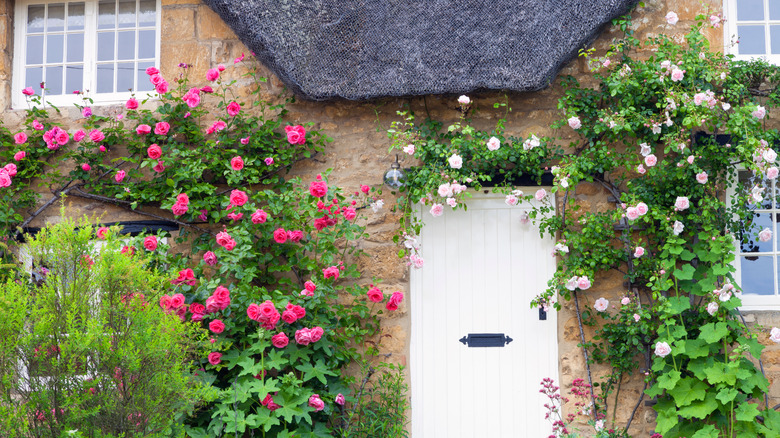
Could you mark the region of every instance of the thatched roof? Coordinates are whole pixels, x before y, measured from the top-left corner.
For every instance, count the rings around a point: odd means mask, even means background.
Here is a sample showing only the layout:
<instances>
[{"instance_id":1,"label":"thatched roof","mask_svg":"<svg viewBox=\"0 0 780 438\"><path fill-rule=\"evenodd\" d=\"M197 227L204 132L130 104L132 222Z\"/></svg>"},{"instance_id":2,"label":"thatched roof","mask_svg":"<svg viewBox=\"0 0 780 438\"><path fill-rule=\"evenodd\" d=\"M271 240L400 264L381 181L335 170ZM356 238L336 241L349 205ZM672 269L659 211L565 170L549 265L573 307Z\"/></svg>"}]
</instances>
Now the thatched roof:
<instances>
[{"instance_id":1,"label":"thatched roof","mask_svg":"<svg viewBox=\"0 0 780 438\"><path fill-rule=\"evenodd\" d=\"M546 87L566 62L595 37L602 26L613 18L625 13L637 0L251 0L204 0L236 33L242 41L295 93L307 99L322 100L337 98L361 100L379 97L468 92L483 89L530 91Z\"/></svg>"}]
</instances>

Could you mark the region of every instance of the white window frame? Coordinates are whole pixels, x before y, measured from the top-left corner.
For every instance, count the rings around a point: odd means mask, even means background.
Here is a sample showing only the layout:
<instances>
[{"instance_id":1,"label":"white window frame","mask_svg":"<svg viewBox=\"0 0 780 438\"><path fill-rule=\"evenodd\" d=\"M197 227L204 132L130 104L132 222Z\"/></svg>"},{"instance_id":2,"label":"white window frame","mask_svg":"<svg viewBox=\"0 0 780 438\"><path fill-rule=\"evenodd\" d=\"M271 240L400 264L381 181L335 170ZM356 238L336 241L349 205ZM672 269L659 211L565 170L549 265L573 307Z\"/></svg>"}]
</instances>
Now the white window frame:
<instances>
[{"instance_id":1,"label":"white window frame","mask_svg":"<svg viewBox=\"0 0 780 438\"><path fill-rule=\"evenodd\" d=\"M45 95L43 100L59 107L63 107L83 102L82 98L87 97L93 100L92 105L112 105L125 103L134 93L130 92L96 93L97 79L97 8L99 0L76 0L84 3L85 10L83 68L82 95L68 94L67 89L63 95L49 96ZM12 83L12 109L27 109L27 97L21 92L24 88L27 46L26 30L28 6L32 4L50 4L63 3L70 0L17 0L15 5L14 18L14 49ZM159 67L160 61L161 31L161 0L156 0L155 48L154 65ZM149 91L135 92L135 96L143 99L156 97L156 91ZM41 88L33 86L35 93L41 96ZM67 53L63 53L64 60Z\"/></svg>"},{"instance_id":2,"label":"white window frame","mask_svg":"<svg viewBox=\"0 0 780 438\"><path fill-rule=\"evenodd\" d=\"M780 25L780 20L769 20L769 5L767 0L763 0L764 8L764 20L760 21L742 21L741 24L759 24L763 25L765 29L765 47L764 54L753 55L739 54L739 44L731 44L738 40L737 11L737 0L724 0L723 7L725 23L724 27L724 52L734 55L734 60L747 60L762 59L772 64L780 64L780 54L771 54L770 49L771 39L768 27L771 25Z\"/></svg>"},{"instance_id":3,"label":"white window frame","mask_svg":"<svg viewBox=\"0 0 780 438\"><path fill-rule=\"evenodd\" d=\"M773 251L768 252L750 253L759 256L773 256L773 270L772 275L775 279L774 284L774 295L766 295L754 294L742 292L740 297L742 302L741 310L750 311L763 311L780 310L780 272L778 272L778 265L780 265L780 243L776 239L780 238L778 234L780 231L780 225L775 218L772 222L773 234L773 239L777 243ZM741 252L741 243L737 238L737 234L734 232L734 246L735 256L734 263L735 271L733 275L736 282L741 290L742 285ZM773 199L780 195L780 182L774 180L775 191L774 195L771 191L765 192L765 198L770 197ZM729 206L736 193L736 184L727 189L727 201ZM771 209L761 209L762 212L768 212L780 214L780 207L776 207ZM735 173L735 177L738 181L738 172L743 171L752 172L740 166ZM771 186L766 189L771 190Z\"/></svg>"}]
</instances>

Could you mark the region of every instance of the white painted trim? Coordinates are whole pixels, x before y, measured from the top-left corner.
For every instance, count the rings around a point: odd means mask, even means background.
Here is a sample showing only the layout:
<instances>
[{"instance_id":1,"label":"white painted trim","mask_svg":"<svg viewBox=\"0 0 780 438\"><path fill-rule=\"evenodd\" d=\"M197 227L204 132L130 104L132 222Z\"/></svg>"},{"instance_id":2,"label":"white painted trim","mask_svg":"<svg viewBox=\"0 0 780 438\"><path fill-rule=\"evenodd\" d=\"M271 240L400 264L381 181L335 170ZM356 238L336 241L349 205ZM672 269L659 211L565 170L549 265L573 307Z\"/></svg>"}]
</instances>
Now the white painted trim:
<instances>
[{"instance_id":1,"label":"white painted trim","mask_svg":"<svg viewBox=\"0 0 780 438\"><path fill-rule=\"evenodd\" d=\"M735 55L733 59L747 61L757 59L762 59L771 64L780 65L780 54L770 54L770 45L771 35L767 26L774 25L780 25L780 20L769 20L769 10L768 1L764 0L764 16L765 20L759 21L741 21L740 24L763 24L765 28L765 53L760 55L739 55L739 44L731 44L732 41L738 41L737 13L736 0L723 0L723 18L725 22L723 29L724 53Z\"/></svg>"}]
</instances>

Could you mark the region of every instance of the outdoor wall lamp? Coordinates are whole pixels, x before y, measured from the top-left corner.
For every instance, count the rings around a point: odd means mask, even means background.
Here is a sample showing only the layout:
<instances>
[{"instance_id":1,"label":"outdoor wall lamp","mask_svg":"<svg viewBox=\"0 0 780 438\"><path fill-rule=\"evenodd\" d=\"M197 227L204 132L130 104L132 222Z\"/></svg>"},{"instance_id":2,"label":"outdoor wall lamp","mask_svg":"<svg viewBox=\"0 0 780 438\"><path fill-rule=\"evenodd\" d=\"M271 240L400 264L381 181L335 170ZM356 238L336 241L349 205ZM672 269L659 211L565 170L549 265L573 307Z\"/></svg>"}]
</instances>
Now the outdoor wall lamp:
<instances>
[{"instance_id":1,"label":"outdoor wall lamp","mask_svg":"<svg viewBox=\"0 0 780 438\"><path fill-rule=\"evenodd\" d=\"M398 154L396 154L395 162L391 164L391 167L385 172L384 177L384 184L393 189L399 189L404 185L406 176L402 170L399 161Z\"/></svg>"}]
</instances>

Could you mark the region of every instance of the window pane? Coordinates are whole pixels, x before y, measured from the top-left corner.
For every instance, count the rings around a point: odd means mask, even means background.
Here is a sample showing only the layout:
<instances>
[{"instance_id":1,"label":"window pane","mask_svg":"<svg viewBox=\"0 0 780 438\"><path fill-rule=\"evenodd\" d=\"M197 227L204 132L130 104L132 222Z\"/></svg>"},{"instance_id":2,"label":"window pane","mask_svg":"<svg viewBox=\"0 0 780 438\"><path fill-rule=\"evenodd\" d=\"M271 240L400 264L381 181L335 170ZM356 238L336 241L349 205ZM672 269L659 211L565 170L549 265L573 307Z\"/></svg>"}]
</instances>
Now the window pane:
<instances>
[{"instance_id":1,"label":"window pane","mask_svg":"<svg viewBox=\"0 0 780 438\"><path fill-rule=\"evenodd\" d=\"M63 31L65 23L64 18L64 4L50 4L48 8L47 27L47 31L50 32Z\"/></svg>"},{"instance_id":2,"label":"window pane","mask_svg":"<svg viewBox=\"0 0 780 438\"><path fill-rule=\"evenodd\" d=\"M740 251L744 253L759 252L773 252L773 245L771 240L767 242L761 242L755 234L764 229L765 228L774 229L771 218L773 213L763 212L753 213L753 220L748 221L744 224L744 228L747 232L741 236L741 246Z\"/></svg>"},{"instance_id":3,"label":"window pane","mask_svg":"<svg viewBox=\"0 0 780 438\"><path fill-rule=\"evenodd\" d=\"M739 54L748 55L765 54L765 42L764 25L740 25L738 28L738 33L739 41L738 48Z\"/></svg>"},{"instance_id":4,"label":"window pane","mask_svg":"<svg viewBox=\"0 0 780 438\"><path fill-rule=\"evenodd\" d=\"M764 11L763 0L737 0L737 20L741 21L752 20L764 20Z\"/></svg>"},{"instance_id":5,"label":"window pane","mask_svg":"<svg viewBox=\"0 0 780 438\"><path fill-rule=\"evenodd\" d=\"M68 11L67 26L69 31L76 30L84 30L84 3L68 3Z\"/></svg>"},{"instance_id":6,"label":"window pane","mask_svg":"<svg viewBox=\"0 0 780 438\"><path fill-rule=\"evenodd\" d=\"M134 79L135 67L135 63L119 63L117 66L117 91L120 92L131 91L134 87L133 81Z\"/></svg>"},{"instance_id":7,"label":"window pane","mask_svg":"<svg viewBox=\"0 0 780 438\"><path fill-rule=\"evenodd\" d=\"M150 91L154 90L154 87L149 80L149 77L146 73L146 68L154 66L154 62L139 62L137 66L137 84L136 91Z\"/></svg>"},{"instance_id":8,"label":"window pane","mask_svg":"<svg viewBox=\"0 0 780 438\"><path fill-rule=\"evenodd\" d=\"M101 0L98 6L98 29L110 29L115 27L115 4L114 0Z\"/></svg>"},{"instance_id":9,"label":"window pane","mask_svg":"<svg viewBox=\"0 0 780 438\"><path fill-rule=\"evenodd\" d=\"M156 0L141 0L139 9L138 24L140 26L154 26L156 22Z\"/></svg>"},{"instance_id":10,"label":"window pane","mask_svg":"<svg viewBox=\"0 0 780 438\"><path fill-rule=\"evenodd\" d=\"M83 61L84 43L84 34L67 34L67 62L79 62Z\"/></svg>"},{"instance_id":11,"label":"window pane","mask_svg":"<svg viewBox=\"0 0 780 438\"><path fill-rule=\"evenodd\" d=\"M117 47L118 53L117 59L124 60L135 59L135 31L123 31L118 33L118 43Z\"/></svg>"},{"instance_id":12,"label":"window pane","mask_svg":"<svg viewBox=\"0 0 780 438\"><path fill-rule=\"evenodd\" d=\"M28 7L27 31L28 33L33 32L43 32L44 28L45 18L45 5L32 5Z\"/></svg>"},{"instance_id":13,"label":"window pane","mask_svg":"<svg viewBox=\"0 0 780 438\"><path fill-rule=\"evenodd\" d=\"M136 23L136 0L119 0L118 26L121 28L134 27Z\"/></svg>"},{"instance_id":14,"label":"window pane","mask_svg":"<svg viewBox=\"0 0 780 438\"><path fill-rule=\"evenodd\" d=\"M62 80L63 72L63 66L55 66L53 67L46 67L46 74L45 79L47 91L47 94L52 95L59 95L63 94Z\"/></svg>"},{"instance_id":15,"label":"window pane","mask_svg":"<svg viewBox=\"0 0 780 438\"><path fill-rule=\"evenodd\" d=\"M35 90L36 94L40 94L40 84L43 80L43 67L30 67L26 69L25 87L31 87Z\"/></svg>"},{"instance_id":16,"label":"window pane","mask_svg":"<svg viewBox=\"0 0 780 438\"><path fill-rule=\"evenodd\" d=\"M113 64L99 64L97 67L97 93L109 93L114 91L113 87L114 79L114 68Z\"/></svg>"},{"instance_id":17,"label":"window pane","mask_svg":"<svg viewBox=\"0 0 780 438\"><path fill-rule=\"evenodd\" d=\"M102 32L98 34L98 61L114 60L114 32Z\"/></svg>"},{"instance_id":18,"label":"window pane","mask_svg":"<svg viewBox=\"0 0 780 438\"><path fill-rule=\"evenodd\" d=\"M772 54L780 54L780 25L770 25L770 45Z\"/></svg>"},{"instance_id":19,"label":"window pane","mask_svg":"<svg viewBox=\"0 0 780 438\"><path fill-rule=\"evenodd\" d=\"M760 257L740 257L741 267L741 286L744 293L764 295L774 295L774 269L772 256L762 256Z\"/></svg>"},{"instance_id":20,"label":"window pane","mask_svg":"<svg viewBox=\"0 0 780 438\"><path fill-rule=\"evenodd\" d=\"M66 66L66 87L65 91L67 95L76 91L82 91L83 83L83 66Z\"/></svg>"},{"instance_id":21,"label":"window pane","mask_svg":"<svg viewBox=\"0 0 780 438\"><path fill-rule=\"evenodd\" d=\"M771 20L780 20L780 0L768 0L769 2L769 15Z\"/></svg>"},{"instance_id":22,"label":"window pane","mask_svg":"<svg viewBox=\"0 0 780 438\"><path fill-rule=\"evenodd\" d=\"M155 56L155 50L156 46L155 41L155 30L143 30L139 31L138 50L138 59L153 59Z\"/></svg>"},{"instance_id":23,"label":"window pane","mask_svg":"<svg viewBox=\"0 0 780 438\"><path fill-rule=\"evenodd\" d=\"M47 35L47 55L46 57L47 63L61 63L63 59L63 54L64 34L55 34L53 35Z\"/></svg>"},{"instance_id":24,"label":"window pane","mask_svg":"<svg viewBox=\"0 0 780 438\"><path fill-rule=\"evenodd\" d=\"M43 49L44 37L41 35L37 36L27 36L27 44L26 63L27 65L34 64L43 64Z\"/></svg>"}]
</instances>

